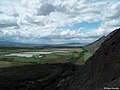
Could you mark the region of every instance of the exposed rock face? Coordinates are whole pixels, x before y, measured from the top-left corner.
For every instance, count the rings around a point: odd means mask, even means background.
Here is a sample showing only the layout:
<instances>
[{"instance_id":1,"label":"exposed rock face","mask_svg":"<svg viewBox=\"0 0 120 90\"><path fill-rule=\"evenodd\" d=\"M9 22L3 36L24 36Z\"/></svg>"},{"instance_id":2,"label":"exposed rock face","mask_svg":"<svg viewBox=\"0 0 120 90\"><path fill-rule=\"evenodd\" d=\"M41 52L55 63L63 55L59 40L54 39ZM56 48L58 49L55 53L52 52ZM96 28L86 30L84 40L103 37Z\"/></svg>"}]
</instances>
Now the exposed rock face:
<instances>
[{"instance_id":1,"label":"exposed rock face","mask_svg":"<svg viewBox=\"0 0 120 90\"><path fill-rule=\"evenodd\" d=\"M108 35L107 36L103 36L94 42L84 46L84 48L88 49L92 51L92 53L96 53L94 52L100 47L102 43L106 40L113 34L117 31L116 30L112 32Z\"/></svg>"},{"instance_id":2,"label":"exposed rock face","mask_svg":"<svg viewBox=\"0 0 120 90\"><path fill-rule=\"evenodd\" d=\"M101 38L96 41L85 46L83 47L92 51L92 53L96 53L95 52L101 45L105 40L106 39L105 36L102 36Z\"/></svg>"},{"instance_id":3,"label":"exposed rock face","mask_svg":"<svg viewBox=\"0 0 120 90\"><path fill-rule=\"evenodd\" d=\"M107 87L112 88L110 87L119 88L120 90L120 29L118 29L105 41L104 42L101 46L96 52L86 63L83 67L81 67L77 73L72 77L64 82L63 88L60 90L104 90L104 87Z\"/></svg>"}]
</instances>

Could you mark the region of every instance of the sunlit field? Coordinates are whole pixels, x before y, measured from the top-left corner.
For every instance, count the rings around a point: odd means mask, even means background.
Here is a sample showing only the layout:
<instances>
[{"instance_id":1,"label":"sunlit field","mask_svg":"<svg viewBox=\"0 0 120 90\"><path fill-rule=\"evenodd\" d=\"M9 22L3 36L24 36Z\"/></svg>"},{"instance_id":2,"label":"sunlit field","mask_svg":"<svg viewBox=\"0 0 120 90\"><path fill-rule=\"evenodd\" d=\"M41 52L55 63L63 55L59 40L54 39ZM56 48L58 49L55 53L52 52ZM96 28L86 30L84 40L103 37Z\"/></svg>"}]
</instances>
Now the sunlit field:
<instances>
[{"instance_id":1,"label":"sunlit field","mask_svg":"<svg viewBox=\"0 0 120 90\"><path fill-rule=\"evenodd\" d=\"M85 63L85 62L92 54L91 52L80 47L75 47L63 48L59 47L61 48L54 47L56 48L48 47L38 47L40 48L36 47L29 47L31 48L27 47L23 48L24 47L3 47L1 48L0 49L0 68L7 67L18 66L22 65L37 64L44 64L49 63L47 64L56 63L70 63L80 65ZM30 57L26 57L24 54L27 54L32 56ZM25 56L19 56L19 54L22 55L20 54L24 55ZM42 55L41 53L42 51Z\"/></svg>"}]
</instances>

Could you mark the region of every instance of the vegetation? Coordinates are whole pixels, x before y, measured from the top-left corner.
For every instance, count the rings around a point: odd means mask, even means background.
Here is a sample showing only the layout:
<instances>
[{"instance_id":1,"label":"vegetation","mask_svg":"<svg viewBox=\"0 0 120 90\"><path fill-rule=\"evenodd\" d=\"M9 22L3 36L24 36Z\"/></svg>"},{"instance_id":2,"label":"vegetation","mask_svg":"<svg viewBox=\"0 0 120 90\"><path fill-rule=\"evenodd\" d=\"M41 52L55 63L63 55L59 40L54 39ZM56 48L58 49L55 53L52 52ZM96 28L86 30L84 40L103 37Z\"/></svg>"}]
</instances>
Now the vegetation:
<instances>
[{"instance_id":1,"label":"vegetation","mask_svg":"<svg viewBox=\"0 0 120 90\"><path fill-rule=\"evenodd\" d=\"M90 51L86 50L82 48L75 48L77 47L71 48L33 48L35 47L29 48L21 48L11 47L7 48L3 47L5 48L0 48L0 88L1 90L6 89L11 90L15 89L13 90L56 90L61 87L62 83L63 82L65 78L71 77L81 65L85 63L85 62L91 55ZM6 54L16 53L29 52L51 52L49 51L53 51L53 53L47 54L43 54L33 55L32 57L28 57L10 56L6 56ZM54 52L55 51L57 52Z\"/></svg>"},{"instance_id":2,"label":"vegetation","mask_svg":"<svg viewBox=\"0 0 120 90\"><path fill-rule=\"evenodd\" d=\"M17 66L21 65L36 64L55 63L70 63L79 65L84 64L87 59L92 55L91 52L82 48L76 48L78 47L70 48L45 48L39 47L41 48L35 47L26 48L24 47L4 47L0 48L0 68L7 67ZM46 52L46 51L50 52L51 51L63 51L61 52L54 52L50 54L40 55L34 55L31 57L27 57L11 56L6 56L4 55L13 53L28 52ZM43 57L40 57L41 56Z\"/></svg>"}]
</instances>

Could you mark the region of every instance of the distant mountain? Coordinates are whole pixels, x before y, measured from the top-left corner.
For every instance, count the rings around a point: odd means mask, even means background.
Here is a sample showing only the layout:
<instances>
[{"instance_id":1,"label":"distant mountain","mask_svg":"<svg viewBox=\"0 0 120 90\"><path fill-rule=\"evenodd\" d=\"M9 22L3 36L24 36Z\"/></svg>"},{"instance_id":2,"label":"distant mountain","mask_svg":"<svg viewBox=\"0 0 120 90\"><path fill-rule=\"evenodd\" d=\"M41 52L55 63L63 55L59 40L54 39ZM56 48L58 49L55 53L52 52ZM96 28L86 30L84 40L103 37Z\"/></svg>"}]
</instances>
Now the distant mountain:
<instances>
[{"instance_id":1,"label":"distant mountain","mask_svg":"<svg viewBox=\"0 0 120 90\"><path fill-rule=\"evenodd\" d=\"M60 47L65 46L82 46L86 44L84 43L78 43L74 42L76 43L72 43L58 44L38 44L26 43L14 42L0 41L0 46L4 47L5 46L44 46L53 47L57 47L62 46Z\"/></svg>"},{"instance_id":2,"label":"distant mountain","mask_svg":"<svg viewBox=\"0 0 120 90\"><path fill-rule=\"evenodd\" d=\"M83 46L87 44L85 43L81 43L74 42L70 43L60 44L62 46Z\"/></svg>"},{"instance_id":3,"label":"distant mountain","mask_svg":"<svg viewBox=\"0 0 120 90\"><path fill-rule=\"evenodd\" d=\"M15 46L19 46L17 47L22 46L37 46L37 44L26 43L16 42L4 41L0 41L0 46L3 47Z\"/></svg>"},{"instance_id":4,"label":"distant mountain","mask_svg":"<svg viewBox=\"0 0 120 90\"><path fill-rule=\"evenodd\" d=\"M3 41L0 41L0 46L15 46L22 45L22 43L16 42Z\"/></svg>"}]
</instances>

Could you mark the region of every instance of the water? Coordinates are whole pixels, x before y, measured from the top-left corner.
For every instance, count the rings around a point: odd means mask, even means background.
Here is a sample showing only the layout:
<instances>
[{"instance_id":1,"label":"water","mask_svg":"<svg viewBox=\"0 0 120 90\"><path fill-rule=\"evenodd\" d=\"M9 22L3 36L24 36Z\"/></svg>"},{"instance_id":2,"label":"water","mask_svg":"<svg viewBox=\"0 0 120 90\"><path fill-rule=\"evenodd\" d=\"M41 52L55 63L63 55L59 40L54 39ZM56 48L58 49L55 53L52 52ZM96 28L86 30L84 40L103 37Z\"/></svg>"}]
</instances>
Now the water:
<instances>
[{"instance_id":1,"label":"water","mask_svg":"<svg viewBox=\"0 0 120 90\"><path fill-rule=\"evenodd\" d=\"M51 51L49 52L27 52L17 53L13 53L5 55L6 56L13 56L26 57L32 57L34 55L39 55L39 57L43 57L41 56L44 55L54 53L58 53L69 52L67 51ZM40 55L41 54L43 55Z\"/></svg>"},{"instance_id":2,"label":"water","mask_svg":"<svg viewBox=\"0 0 120 90\"><path fill-rule=\"evenodd\" d=\"M13 56L26 57L32 57L33 55L46 54L51 54L53 52L23 52L21 53L13 53L5 55L6 56ZM40 57L42 57L41 55Z\"/></svg>"},{"instance_id":3,"label":"water","mask_svg":"<svg viewBox=\"0 0 120 90\"><path fill-rule=\"evenodd\" d=\"M26 57L32 57L33 55L32 54L28 54L18 53L11 53L13 54L4 55L7 56L13 56Z\"/></svg>"}]
</instances>

